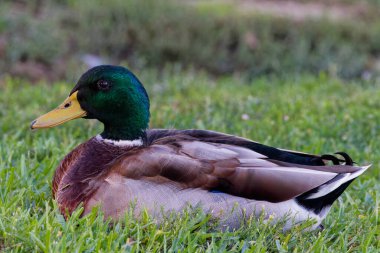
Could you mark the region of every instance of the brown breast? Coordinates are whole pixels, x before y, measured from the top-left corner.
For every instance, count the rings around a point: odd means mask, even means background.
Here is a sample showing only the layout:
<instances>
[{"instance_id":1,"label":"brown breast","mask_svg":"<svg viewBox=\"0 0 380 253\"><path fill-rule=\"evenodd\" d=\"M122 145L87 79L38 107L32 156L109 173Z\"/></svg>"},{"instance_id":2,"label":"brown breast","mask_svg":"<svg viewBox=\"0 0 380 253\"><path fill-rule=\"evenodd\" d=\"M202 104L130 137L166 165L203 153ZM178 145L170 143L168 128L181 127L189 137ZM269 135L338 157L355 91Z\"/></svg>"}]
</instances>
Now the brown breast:
<instances>
[{"instance_id":1,"label":"brown breast","mask_svg":"<svg viewBox=\"0 0 380 253\"><path fill-rule=\"evenodd\" d=\"M107 175L114 161L122 154L126 154L130 150L133 152L131 148L122 148L104 143L99 141L92 137L90 140L78 146L63 159L56 170L53 180L53 196L57 202L61 212L65 215L68 211L70 215L80 203L85 202L89 199L102 183Z\"/></svg>"}]
</instances>

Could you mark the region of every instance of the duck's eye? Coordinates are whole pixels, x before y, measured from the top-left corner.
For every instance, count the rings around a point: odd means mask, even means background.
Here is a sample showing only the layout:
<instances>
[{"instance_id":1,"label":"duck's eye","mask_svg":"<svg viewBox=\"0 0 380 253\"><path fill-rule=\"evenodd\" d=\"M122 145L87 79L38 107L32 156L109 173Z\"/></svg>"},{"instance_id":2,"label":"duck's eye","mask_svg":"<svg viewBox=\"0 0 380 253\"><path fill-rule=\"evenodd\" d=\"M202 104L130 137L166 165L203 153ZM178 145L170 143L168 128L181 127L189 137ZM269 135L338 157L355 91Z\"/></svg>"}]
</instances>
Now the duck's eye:
<instances>
[{"instance_id":1,"label":"duck's eye","mask_svg":"<svg viewBox=\"0 0 380 253\"><path fill-rule=\"evenodd\" d=\"M99 80L97 83L97 85L98 89L104 91L109 89L110 87L109 83L105 80Z\"/></svg>"}]
</instances>

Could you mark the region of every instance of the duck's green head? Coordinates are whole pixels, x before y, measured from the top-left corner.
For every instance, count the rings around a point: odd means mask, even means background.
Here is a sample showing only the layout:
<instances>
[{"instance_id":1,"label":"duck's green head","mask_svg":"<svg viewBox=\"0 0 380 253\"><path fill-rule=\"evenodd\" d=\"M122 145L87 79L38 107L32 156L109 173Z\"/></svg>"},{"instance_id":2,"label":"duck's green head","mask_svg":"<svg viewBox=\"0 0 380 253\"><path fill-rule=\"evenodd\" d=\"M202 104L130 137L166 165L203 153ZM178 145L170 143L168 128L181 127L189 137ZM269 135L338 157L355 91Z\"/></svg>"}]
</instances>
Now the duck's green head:
<instances>
[{"instance_id":1,"label":"duck's green head","mask_svg":"<svg viewBox=\"0 0 380 253\"><path fill-rule=\"evenodd\" d=\"M104 138L115 140L133 140L141 138L148 127L150 114L149 111L149 99L145 89L141 83L134 74L124 67L107 65L95 67L84 73L70 93L68 98L57 108L32 122L31 128L44 128L56 126L73 119L82 117L86 118L97 119L104 124L104 132L100 135Z\"/></svg>"}]
</instances>

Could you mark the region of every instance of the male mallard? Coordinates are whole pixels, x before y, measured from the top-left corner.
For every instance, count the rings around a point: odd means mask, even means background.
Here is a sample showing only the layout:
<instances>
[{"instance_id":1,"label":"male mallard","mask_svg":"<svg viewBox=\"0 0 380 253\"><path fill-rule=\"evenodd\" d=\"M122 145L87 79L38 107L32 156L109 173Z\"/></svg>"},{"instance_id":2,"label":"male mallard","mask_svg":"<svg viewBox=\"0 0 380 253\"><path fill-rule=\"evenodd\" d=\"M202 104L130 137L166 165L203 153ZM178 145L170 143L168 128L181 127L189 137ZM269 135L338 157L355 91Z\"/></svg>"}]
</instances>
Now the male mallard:
<instances>
[{"instance_id":1,"label":"male mallard","mask_svg":"<svg viewBox=\"0 0 380 253\"><path fill-rule=\"evenodd\" d=\"M368 168L355 166L347 154L339 153L345 161L331 155L320 156L273 148L250 140L221 133L204 130L180 130L148 129L150 115L149 108L149 98L143 86L134 74L122 66L96 66L84 73L70 93L68 98L57 108L33 121L31 125L31 129L52 127L77 118L99 119L104 125L104 132L81 144L66 156L55 171L53 182L53 194L63 214L72 213L79 204L83 203L85 215L95 206L99 204L106 217L120 218L133 201L137 212L144 208L154 215L161 211L179 211L188 205L197 206L217 217L225 217L231 212L232 216L225 220L226 225L233 227L239 226L239 219L253 215L265 214L279 218L286 216L292 217L292 223L287 223L285 230L293 224L313 217L317 221L313 228L317 228L328 212L332 204L342 193L351 182ZM327 165L330 161L335 165Z\"/></svg>"}]
</instances>

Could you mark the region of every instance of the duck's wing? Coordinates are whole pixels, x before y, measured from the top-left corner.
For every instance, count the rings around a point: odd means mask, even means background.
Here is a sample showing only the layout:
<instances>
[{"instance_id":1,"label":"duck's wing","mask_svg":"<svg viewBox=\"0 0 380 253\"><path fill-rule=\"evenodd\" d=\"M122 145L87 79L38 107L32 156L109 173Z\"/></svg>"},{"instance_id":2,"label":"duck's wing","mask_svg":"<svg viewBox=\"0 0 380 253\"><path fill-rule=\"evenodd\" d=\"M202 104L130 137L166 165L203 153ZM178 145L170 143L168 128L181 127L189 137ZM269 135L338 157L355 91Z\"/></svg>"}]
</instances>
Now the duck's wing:
<instances>
[{"instance_id":1,"label":"duck's wing","mask_svg":"<svg viewBox=\"0 0 380 253\"><path fill-rule=\"evenodd\" d=\"M335 153L338 154L344 158L344 160L332 155L317 155L296 151L276 148L264 145L260 143L244 138L208 130L178 130L156 129L152 129L147 132L147 142L150 144L158 141L162 142L166 141L170 141L174 138L183 138L199 140L204 142L228 144L246 148L255 151L264 155L270 159L274 159L280 161L293 163L303 165L314 165L323 166L329 161L336 165L342 163L352 165L352 160L345 152L339 152Z\"/></svg>"},{"instance_id":2,"label":"duck's wing","mask_svg":"<svg viewBox=\"0 0 380 253\"><path fill-rule=\"evenodd\" d=\"M220 191L245 198L275 202L284 201L293 198L311 190L331 180L342 173L350 173L360 170L360 167L345 165L328 166L324 165L315 165L323 163L320 157L299 156L266 146L244 139L208 131L194 130L177 131L173 130L151 130L147 135L147 146L119 159L113 166L113 171L119 171L123 176L134 179L142 179L151 180L160 183L178 184L182 188L200 188L215 191Z\"/></svg>"}]
</instances>

